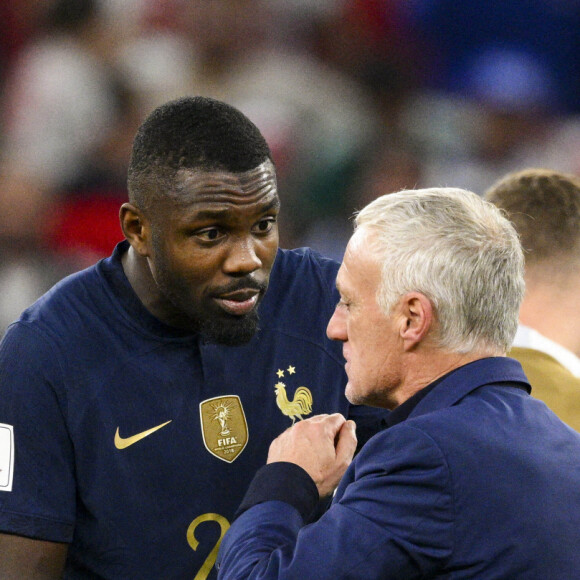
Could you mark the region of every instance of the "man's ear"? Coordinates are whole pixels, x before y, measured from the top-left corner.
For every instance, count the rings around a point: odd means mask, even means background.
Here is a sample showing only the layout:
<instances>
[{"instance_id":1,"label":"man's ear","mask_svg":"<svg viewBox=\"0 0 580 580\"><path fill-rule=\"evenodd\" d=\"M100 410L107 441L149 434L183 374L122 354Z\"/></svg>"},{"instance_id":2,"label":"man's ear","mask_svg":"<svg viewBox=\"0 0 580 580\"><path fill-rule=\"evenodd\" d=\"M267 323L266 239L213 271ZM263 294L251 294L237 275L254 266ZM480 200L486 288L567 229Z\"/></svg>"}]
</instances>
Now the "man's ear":
<instances>
[{"instance_id":1,"label":"man's ear","mask_svg":"<svg viewBox=\"0 0 580 580\"><path fill-rule=\"evenodd\" d=\"M122 203L119 214L120 224L125 237L138 254L145 257L149 256L149 235L150 229L148 220L138 208L129 203Z\"/></svg>"},{"instance_id":2,"label":"man's ear","mask_svg":"<svg viewBox=\"0 0 580 580\"><path fill-rule=\"evenodd\" d=\"M429 300L424 294L417 292L412 292L405 295L401 300L401 320L400 335L403 340L405 350L410 350L425 339L433 324L434 318L433 306Z\"/></svg>"}]
</instances>

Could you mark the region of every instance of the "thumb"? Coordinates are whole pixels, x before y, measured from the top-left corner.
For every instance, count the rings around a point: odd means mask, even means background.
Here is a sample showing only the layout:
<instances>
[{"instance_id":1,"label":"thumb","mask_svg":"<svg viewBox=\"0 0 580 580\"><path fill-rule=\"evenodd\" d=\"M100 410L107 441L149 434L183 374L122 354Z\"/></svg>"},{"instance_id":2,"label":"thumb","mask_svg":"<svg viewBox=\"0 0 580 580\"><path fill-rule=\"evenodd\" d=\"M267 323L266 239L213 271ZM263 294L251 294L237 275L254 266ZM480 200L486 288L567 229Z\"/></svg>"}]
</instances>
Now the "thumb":
<instances>
[{"instance_id":1,"label":"thumb","mask_svg":"<svg viewBox=\"0 0 580 580\"><path fill-rule=\"evenodd\" d=\"M342 462L346 462L347 466L351 461L356 449L357 444L356 429L356 425L354 421L348 419L342 426L337 436L336 451L336 458Z\"/></svg>"}]
</instances>

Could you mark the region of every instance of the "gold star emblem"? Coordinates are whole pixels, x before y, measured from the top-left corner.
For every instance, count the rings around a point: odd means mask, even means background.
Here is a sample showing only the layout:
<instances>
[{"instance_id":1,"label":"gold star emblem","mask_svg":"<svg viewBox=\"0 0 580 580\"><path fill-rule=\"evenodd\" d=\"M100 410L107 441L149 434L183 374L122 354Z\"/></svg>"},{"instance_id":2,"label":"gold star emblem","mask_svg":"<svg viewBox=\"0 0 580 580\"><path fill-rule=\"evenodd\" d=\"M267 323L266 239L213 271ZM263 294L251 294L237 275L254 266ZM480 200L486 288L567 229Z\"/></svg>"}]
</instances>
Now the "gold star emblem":
<instances>
[{"instance_id":1,"label":"gold star emblem","mask_svg":"<svg viewBox=\"0 0 580 580\"><path fill-rule=\"evenodd\" d=\"M290 365L287 370L290 375L295 374L295 367Z\"/></svg>"},{"instance_id":2,"label":"gold star emblem","mask_svg":"<svg viewBox=\"0 0 580 580\"><path fill-rule=\"evenodd\" d=\"M277 374L278 378L280 378L284 377L284 371L280 369L279 369L276 374Z\"/></svg>"}]
</instances>

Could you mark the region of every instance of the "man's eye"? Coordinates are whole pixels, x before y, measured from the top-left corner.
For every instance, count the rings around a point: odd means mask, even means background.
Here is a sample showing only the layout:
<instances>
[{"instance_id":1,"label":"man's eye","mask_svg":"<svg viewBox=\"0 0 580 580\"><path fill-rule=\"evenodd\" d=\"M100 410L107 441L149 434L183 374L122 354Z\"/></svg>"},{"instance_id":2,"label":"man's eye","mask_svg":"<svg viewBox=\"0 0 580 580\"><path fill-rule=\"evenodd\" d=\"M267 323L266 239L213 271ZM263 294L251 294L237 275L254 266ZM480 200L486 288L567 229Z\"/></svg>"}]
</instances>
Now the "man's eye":
<instances>
[{"instance_id":1,"label":"man's eye","mask_svg":"<svg viewBox=\"0 0 580 580\"><path fill-rule=\"evenodd\" d=\"M261 234L270 232L274 226L276 222L275 218L271 217L270 218L266 218L259 221L254 227L254 229L257 233L261 233Z\"/></svg>"},{"instance_id":2,"label":"man's eye","mask_svg":"<svg viewBox=\"0 0 580 580\"><path fill-rule=\"evenodd\" d=\"M204 230L196 232L196 237L200 238L204 241L214 241L220 238L222 234L220 230L216 228L209 228Z\"/></svg>"}]
</instances>

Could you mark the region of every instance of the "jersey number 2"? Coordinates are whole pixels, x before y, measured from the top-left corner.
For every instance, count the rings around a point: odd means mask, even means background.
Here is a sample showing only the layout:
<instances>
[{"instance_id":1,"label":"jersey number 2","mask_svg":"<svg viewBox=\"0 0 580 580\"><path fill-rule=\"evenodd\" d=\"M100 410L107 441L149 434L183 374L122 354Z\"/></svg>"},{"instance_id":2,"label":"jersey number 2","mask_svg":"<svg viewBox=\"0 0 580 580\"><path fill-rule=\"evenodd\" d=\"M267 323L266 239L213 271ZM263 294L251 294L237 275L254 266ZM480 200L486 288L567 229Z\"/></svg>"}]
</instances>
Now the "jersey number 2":
<instances>
[{"instance_id":1,"label":"jersey number 2","mask_svg":"<svg viewBox=\"0 0 580 580\"><path fill-rule=\"evenodd\" d=\"M199 545L198 541L195 537L195 531L198 526L204 522L213 521L217 522L220 527L220 536L210 553L208 555L195 577L194 580L205 580L215 563L219 548L220 543L224 535L230 526L230 524L226 518L216 513L206 513L199 516L192 521L187 531L187 540L191 548L196 551Z\"/></svg>"}]
</instances>

